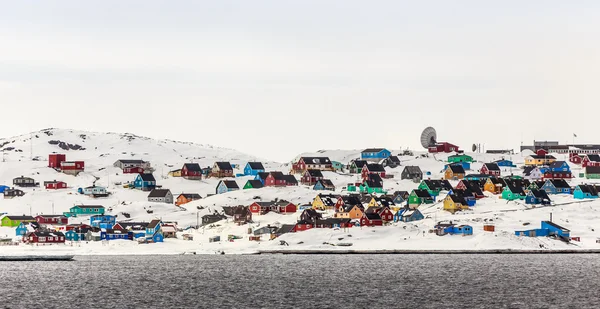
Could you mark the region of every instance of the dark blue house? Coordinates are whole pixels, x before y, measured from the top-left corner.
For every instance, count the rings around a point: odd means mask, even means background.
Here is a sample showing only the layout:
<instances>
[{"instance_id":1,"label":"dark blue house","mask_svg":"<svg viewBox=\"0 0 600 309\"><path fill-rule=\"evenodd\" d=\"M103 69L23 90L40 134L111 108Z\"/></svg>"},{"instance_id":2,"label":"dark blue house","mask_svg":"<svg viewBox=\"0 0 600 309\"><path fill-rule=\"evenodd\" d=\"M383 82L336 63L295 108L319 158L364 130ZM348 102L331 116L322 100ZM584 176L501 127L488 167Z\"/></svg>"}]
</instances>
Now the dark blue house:
<instances>
[{"instance_id":1,"label":"dark blue house","mask_svg":"<svg viewBox=\"0 0 600 309\"><path fill-rule=\"evenodd\" d=\"M515 235L518 236L539 237L543 237L554 236L569 239L570 237L570 230L569 230L549 221L541 221L541 229L536 229L520 231L515 231Z\"/></svg>"},{"instance_id":2,"label":"dark blue house","mask_svg":"<svg viewBox=\"0 0 600 309\"><path fill-rule=\"evenodd\" d=\"M245 167L244 170L244 175L247 176L255 176L259 173L265 172L265 169L261 162L248 162Z\"/></svg>"},{"instance_id":3,"label":"dark blue house","mask_svg":"<svg viewBox=\"0 0 600 309\"><path fill-rule=\"evenodd\" d=\"M399 210L398 210L394 216L394 222L411 222L421 220L425 219L424 218L423 214L417 209L403 208Z\"/></svg>"},{"instance_id":4,"label":"dark blue house","mask_svg":"<svg viewBox=\"0 0 600 309\"><path fill-rule=\"evenodd\" d=\"M510 160L503 159L493 162L495 163L500 167L516 167L516 165Z\"/></svg>"},{"instance_id":5,"label":"dark blue house","mask_svg":"<svg viewBox=\"0 0 600 309\"><path fill-rule=\"evenodd\" d=\"M111 229L107 229L102 231L100 236L101 240L132 240L133 236L131 232L127 230Z\"/></svg>"},{"instance_id":6,"label":"dark blue house","mask_svg":"<svg viewBox=\"0 0 600 309\"><path fill-rule=\"evenodd\" d=\"M151 191L156 188L156 180L152 174L141 173L143 174L138 174L134 182L134 188L139 189L143 191Z\"/></svg>"},{"instance_id":7,"label":"dark blue house","mask_svg":"<svg viewBox=\"0 0 600 309\"><path fill-rule=\"evenodd\" d=\"M90 226L97 228L104 229L112 229L116 222L116 216L108 215L95 215L90 217Z\"/></svg>"},{"instance_id":8,"label":"dark blue house","mask_svg":"<svg viewBox=\"0 0 600 309\"><path fill-rule=\"evenodd\" d=\"M464 162L457 162L444 165L444 169L442 170L446 170L447 169L449 165L458 165L462 166L464 170L470 170L471 168L471 164L470 162L466 162L462 161Z\"/></svg>"},{"instance_id":9,"label":"dark blue house","mask_svg":"<svg viewBox=\"0 0 600 309\"><path fill-rule=\"evenodd\" d=\"M547 193L543 190L531 189L527 194L525 200L526 204L531 204L535 205L540 204L545 205L549 205L551 201Z\"/></svg>"},{"instance_id":10,"label":"dark blue house","mask_svg":"<svg viewBox=\"0 0 600 309\"><path fill-rule=\"evenodd\" d=\"M0 185L0 193L3 193L7 190L11 188L9 187L4 185Z\"/></svg>"},{"instance_id":11,"label":"dark blue house","mask_svg":"<svg viewBox=\"0 0 600 309\"><path fill-rule=\"evenodd\" d=\"M370 149L366 149L361 152L361 159L367 161L380 161L386 159L390 157L391 153L389 150L382 148L368 148Z\"/></svg>"},{"instance_id":12,"label":"dark blue house","mask_svg":"<svg viewBox=\"0 0 600 309\"><path fill-rule=\"evenodd\" d=\"M549 194L571 194L571 188L569 184L563 179L548 179L542 187L541 189L545 191Z\"/></svg>"}]
</instances>

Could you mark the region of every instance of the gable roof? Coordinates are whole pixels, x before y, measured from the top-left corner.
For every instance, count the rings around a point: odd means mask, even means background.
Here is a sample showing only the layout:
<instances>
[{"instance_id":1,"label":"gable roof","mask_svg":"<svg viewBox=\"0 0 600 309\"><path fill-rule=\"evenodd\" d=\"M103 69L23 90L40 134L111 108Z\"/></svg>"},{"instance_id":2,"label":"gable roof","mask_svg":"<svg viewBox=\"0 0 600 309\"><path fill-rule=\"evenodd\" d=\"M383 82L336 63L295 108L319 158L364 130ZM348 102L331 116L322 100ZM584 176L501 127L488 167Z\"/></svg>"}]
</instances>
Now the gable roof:
<instances>
[{"instance_id":1,"label":"gable roof","mask_svg":"<svg viewBox=\"0 0 600 309\"><path fill-rule=\"evenodd\" d=\"M576 186L584 193L588 193L592 195L598 195L598 192L594 186L585 184L584 184Z\"/></svg>"},{"instance_id":2,"label":"gable roof","mask_svg":"<svg viewBox=\"0 0 600 309\"><path fill-rule=\"evenodd\" d=\"M350 205L354 206L355 205L361 205L362 207L362 204L358 194L351 194L349 195L344 195L339 197L343 200L343 201L345 205Z\"/></svg>"},{"instance_id":3,"label":"gable roof","mask_svg":"<svg viewBox=\"0 0 600 309\"><path fill-rule=\"evenodd\" d=\"M367 161L363 160L355 160L353 161L354 165L358 168L361 168L361 170L363 166L367 164Z\"/></svg>"},{"instance_id":4,"label":"gable roof","mask_svg":"<svg viewBox=\"0 0 600 309\"><path fill-rule=\"evenodd\" d=\"M261 162L248 162L247 165L253 170L263 170L265 169Z\"/></svg>"},{"instance_id":5,"label":"gable roof","mask_svg":"<svg viewBox=\"0 0 600 309\"><path fill-rule=\"evenodd\" d=\"M156 219L152 220L148 225L147 228L156 228L156 226L160 224L160 220Z\"/></svg>"},{"instance_id":6,"label":"gable roof","mask_svg":"<svg viewBox=\"0 0 600 309\"><path fill-rule=\"evenodd\" d=\"M563 179L549 179L550 183L556 188L571 188L569 184Z\"/></svg>"},{"instance_id":7,"label":"gable roof","mask_svg":"<svg viewBox=\"0 0 600 309\"><path fill-rule=\"evenodd\" d=\"M279 171L274 171L270 172L270 173L274 179L279 180L285 180L285 178L283 172Z\"/></svg>"},{"instance_id":8,"label":"gable roof","mask_svg":"<svg viewBox=\"0 0 600 309\"><path fill-rule=\"evenodd\" d=\"M368 148L364 150L360 153L368 153L373 152L377 153L388 149L382 148Z\"/></svg>"},{"instance_id":9,"label":"gable roof","mask_svg":"<svg viewBox=\"0 0 600 309\"><path fill-rule=\"evenodd\" d=\"M399 156L392 155L388 157L387 160L391 162L397 163L401 163L401 162L398 157Z\"/></svg>"},{"instance_id":10,"label":"gable roof","mask_svg":"<svg viewBox=\"0 0 600 309\"><path fill-rule=\"evenodd\" d=\"M500 169L497 163L484 163L484 167L485 165L486 167L489 171L500 171Z\"/></svg>"},{"instance_id":11,"label":"gable roof","mask_svg":"<svg viewBox=\"0 0 600 309\"><path fill-rule=\"evenodd\" d=\"M301 157L300 160L302 160L307 164L331 164L331 162L329 158L327 157Z\"/></svg>"},{"instance_id":12,"label":"gable roof","mask_svg":"<svg viewBox=\"0 0 600 309\"><path fill-rule=\"evenodd\" d=\"M380 164L366 164L366 168L367 168L369 172L385 172L385 168Z\"/></svg>"},{"instance_id":13,"label":"gable roof","mask_svg":"<svg viewBox=\"0 0 600 309\"><path fill-rule=\"evenodd\" d=\"M5 217L11 220L20 221L36 221L34 217L30 216L24 216L26 215L19 216L11 215L7 215L2 218L4 218Z\"/></svg>"},{"instance_id":14,"label":"gable roof","mask_svg":"<svg viewBox=\"0 0 600 309\"><path fill-rule=\"evenodd\" d=\"M239 188L237 184L236 181L230 180L221 180L221 182L228 188L233 189L237 188L238 190Z\"/></svg>"},{"instance_id":15,"label":"gable roof","mask_svg":"<svg viewBox=\"0 0 600 309\"><path fill-rule=\"evenodd\" d=\"M263 185L261 181L257 180L248 180L247 184L248 183L253 187L251 188L256 188L256 189L264 187L263 186Z\"/></svg>"},{"instance_id":16,"label":"gable roof","mask_svg":"<svg viewBox=\"0 0 600 309\"><path fill-rule=\"evenodd\" d=\"M153 174L139 173L141 174L138 174L141 179L146 182L156 182L156 180Z\"/></svg>"},{"instance_id":17,"label":"gable roof","mask_svg":"<svg viewBox=\"0 0 600 309\"><path fill-rule=\"evenodd\" d=\"M448 195L454 203L457 203L461 204L466 205L467 203L463 196L458 196L460 195L451 194L453 195Z\"/></svg>"},{"instance_id":18,"label":"gable roof","mask_svg":"<svg viewBox=\"0 0 600 309\"><path fill-rule=\"evenodd\" d=\"M327 179L320 179L322 180L317 181L321 183L323 187L328 188L333 188L335 187L331 180Z\"/></svg>"},{"instance_id":19,"label":"gable roof","mask_svg":"<svg viewBox=\"0 0 600 309\"><path fill-rule=\"evenodd\" d=\"M557 159L554 156L550 155L544 155L546 156L542 155L543 156L537 155L531 155L528 157L530 157L534 159Z\"/></svg>"},{"instance_id":20,"label":"gable roof","mask_svg":"<svg viewBox=\"0 0 600 309\"><path fill-rule=\"evenodd\" d=\"M297 184L298 182L295 176L293 175L283 175L283 179L289 184Z\"/></svg>"},{"instance_id":21,"label":"gable roof","mask_svg":"<svg viewBox=\"0 0 600 309\"><path fill-rule=\"evenodd\" d=\"M383 183L383 179L381 178L379 174L369 174L367 178L368 181L371 181Z\"/></svg>"},{"instance_id":22,"label":"gable roof","mask_svg":"<svg viewBox=\"0 0 600 309\"><path fill-rule=\"evenodd\" d=\"M549 168L559 168L563 166L563 165L567 163L564 161L556 161L552 162L549 166Z\"/></svg>"},{"instance_id":23,"label":"gable roof","mask_svg":"<svg viewBox=\"0 0 600 309\"><path fill-rule=\"evenodd\" d=\"M268 176L271 173L267 172L260 172L257 174L258 178L259 178L263 180L265 180Z\"/></svg>"},{"instance_id":24,"label":"gable roof","mask_svg":"<svg viewBox=\"0 0 600 309\"><path fill-rule=\"evenodd\" d=\"M149 193L148 197L150 198L155 197L166 197L170 192L170 190L168 189L154 189Z\"/></svg>"},{"instance_id":25,"label":"gable roof","mask_svg":"<svg viewBox=\"0 0 600 309\"><path fill-rule=\"evenodd\" d=\"M506 185L506 189L507 187L511 192L516 194L525 195L525 194L522 187L518 186L516 186L512 183L508 182Z\"/></svg>"},{"instance_id":26,"label":"gable roof","mask_svg":"<svg viewBox=\"0 0 600 309\"><path fill-rule=\"evenodd\" d=\"M183 196L187 199L189 200L191 199L198 200L196 199L201 199L201 196L199 194L195 193L182 193L178 196Z\"/></svg>"},{"instance_id":27,"label":"gable roof","mask_svg":"<svg viewBox=\"0 0 600 309\"><path fill-rule=\"evenodd\" d=\"M189 171L201 172L202 170L202 169L198 163L186 163L185 162L184 167Z\"/></svg>"},{"instance_id":28,"label":"gable roof","mask_svg":"<svg viewBox=\"0 0 600 309\"><path fill-rule=\"evenodd\" d=\"M410 175L417 174L423 175L422 174L422 172L419 166L405 166L403 173L406 172Z\"/></svg>"},{"instance_id":29,"label":"gable roof","mask_svg":"<svg viewBox=\"0 0 600 309\"><path fill-rule=\"evenodd\" d=\"M230 163L231 162L215 162L215 163L220 170L233 170L233 168Z\"/></svg>"},{"instance_id":30,"label":"gable roof","mask_svg":"<svg viewBox=\"0 0 600 309\"><path fill-rule=\"evenodd\" d=\"M585 169L585 173L588 174L600 174L600 166L587 166Z\"/></svg>"},{"instance_id":31,"label":"gable roof","mask_svg":"<svg viewBox=\"0 0 600 309\"><path fill-rule=\"evenodd\" d=\"M431 196L427 190L418 189L414 189L413 191L417 197L422 198L431 198Z\"/></svg>"},{"instance_id":32,"label":"gable roof","mask_svg":"<svg viewBox=\"0 0 600 309\"><path fill-rule=\"evenodd\" d=\"M72 207L77 207L82 209L97 208L104 208L104 206L98 205L76 205Z\"/></svg>"},{"instance_id":33,"label":"gable roof","mask_svg":"<svg viewBox=\"0 0 600 309\"><path fill-rule=\"evenodd\" d=\"M307 169L306 172L307 173L311 176L309 177L323 177L323 175L321 171L319 170L311 169Z\"/></svg>"},{"instance_id":34,"label":"gable roof","mask_svg":"<svg viewBox=\"0 0 600 309\"><path fill-rule=\"evenodd\" d=\"M365 212L364 215L368 220L381 220L381 217L378 212Z\"/></svg>"},{"instance_id":35,"label":"gable roof","mask_svg":"<svg viewBox=\"0 0 600 309\"><path fill-rule=\"evenodd\" d=\"M598 154L588 154L587 157L590 160L588 161L596 162L600 162L600 155Z\"/></svg>"},{"instance_id":36,"label":"gable roof","mask_svg":"<svg viewBox=\"0 0 600 309\"><path fill-rule=\"evenodd\" d=\"M448 165L448 169L449 169L455 174L465 174L465 171L462 165Z\"/></svg>"},{"instance_id":37,"label":"gable roof","mask_svg":"<svg viewBox=\"0 0 600 309\"><path fill-rule=\"evenodd\" d=\"M531 195L532 195L537 198L544 199L549 201L550 199L545 190L538 190L534 189L529 191Z\"/></svg>"}]
</instances>

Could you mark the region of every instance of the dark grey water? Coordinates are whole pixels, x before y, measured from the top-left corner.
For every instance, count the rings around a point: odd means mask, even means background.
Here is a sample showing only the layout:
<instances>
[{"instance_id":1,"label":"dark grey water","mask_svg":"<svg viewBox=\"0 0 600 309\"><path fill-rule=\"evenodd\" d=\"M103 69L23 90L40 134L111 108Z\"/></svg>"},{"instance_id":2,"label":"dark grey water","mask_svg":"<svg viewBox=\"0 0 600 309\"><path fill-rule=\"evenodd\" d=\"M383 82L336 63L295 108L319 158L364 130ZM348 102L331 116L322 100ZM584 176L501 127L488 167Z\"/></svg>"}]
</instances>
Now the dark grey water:
<instances>
[{"instance_id":1,"label":"dark grey water","mask_svg":"<svg viewBox=\"0 0 600 309\"><path fill-rule=\"evenodd\" d=\"M599 281L600 256L596 255L324 255L226 256L171 256L79 257L74 262L0 262L0 307L5 308L600 308Z\"/></svg>"}]
</instances>

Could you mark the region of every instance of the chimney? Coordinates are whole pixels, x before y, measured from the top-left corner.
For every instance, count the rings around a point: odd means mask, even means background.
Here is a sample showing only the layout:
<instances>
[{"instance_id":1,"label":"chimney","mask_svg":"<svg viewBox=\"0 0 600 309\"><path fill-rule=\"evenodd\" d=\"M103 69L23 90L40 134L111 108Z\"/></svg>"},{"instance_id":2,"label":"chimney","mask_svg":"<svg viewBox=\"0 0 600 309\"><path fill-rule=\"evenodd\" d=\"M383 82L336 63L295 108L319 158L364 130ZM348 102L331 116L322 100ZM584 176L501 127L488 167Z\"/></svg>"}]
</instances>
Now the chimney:
<instances>
[{"instance_id":1,"label":"chimney","mask_svg":"<svg viewBox=\"0 0 600 309\"><path fill-rule=\"evenodd\" d=\"M550 213L550 222L552 222L552 213Z\"/></svg>"}]
</instances>

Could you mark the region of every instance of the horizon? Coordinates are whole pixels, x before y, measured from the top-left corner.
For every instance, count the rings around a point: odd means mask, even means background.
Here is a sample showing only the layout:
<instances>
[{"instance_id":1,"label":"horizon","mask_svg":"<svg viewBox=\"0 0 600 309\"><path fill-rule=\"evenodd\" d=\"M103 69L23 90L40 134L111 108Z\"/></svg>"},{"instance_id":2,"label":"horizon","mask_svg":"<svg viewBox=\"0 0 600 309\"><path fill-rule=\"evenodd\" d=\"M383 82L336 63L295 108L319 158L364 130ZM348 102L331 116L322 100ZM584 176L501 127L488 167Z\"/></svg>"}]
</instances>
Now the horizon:
<instances>
[{"instance_id":1,"label":"horizon","mask_svg":"<svg viewBox=\"0 0 600 309\"><path fill-rule=\"evenodd\" d=\"M182 1L175 4L163 1L82 3L75 1L30 5L19 2L7 2L0 13L0 35L5 43L0 64L0 100L11 115L3 123L3 136L13 136L34 131L36 127L63 127L100 132L129 132L157 139L179 140L224 147L282 162L298 154L323 149L356 149L373 147L420 149L419 138L424 127L436 127L439 141L450 142L468 151L473 143L485 144L485 149L515 149L534 140L550 140L565 143L595 143L595 107L600 98L594 82L600 73L598 30L600 26L600 2L582 1L576 6L560 1L481 3L476 1L423 3L379 1L365 7L361 1L292 3L278 1L221 3Z\"/></svg>"}]
</instances>

